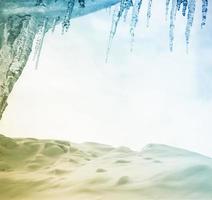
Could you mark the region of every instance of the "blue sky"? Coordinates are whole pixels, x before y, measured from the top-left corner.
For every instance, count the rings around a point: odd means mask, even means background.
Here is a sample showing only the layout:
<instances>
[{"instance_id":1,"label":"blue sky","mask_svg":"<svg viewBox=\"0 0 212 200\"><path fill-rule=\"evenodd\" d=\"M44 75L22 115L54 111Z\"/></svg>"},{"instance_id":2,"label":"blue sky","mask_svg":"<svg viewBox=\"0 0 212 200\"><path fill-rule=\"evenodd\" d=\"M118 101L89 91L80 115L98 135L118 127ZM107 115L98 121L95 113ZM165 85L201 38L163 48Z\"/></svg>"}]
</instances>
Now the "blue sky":
<instances>
[{"instance_id":1,"label":"blue sky","mask_svg":"<svg viewBox=\"0 0 212 200\"><path fill-rule=\"evenodd\" d=\"M210 22L212 19L211 6L210 6L207 26L201 31L200 24L201 12L197 9L194 26L192 32L189 54L186 53L184 33L185 27L185 19L179 16L176 22L174 52L170 54L168 46L168 24L165 20L165 1L161 0L161 4L153 3L153 9L150 27L146 29L146 3L144 3L136 32L134 51L130 54L129 22L120 24L110 53L109 62L105 64L105 56L111 22L111 15L105 10L73 20L70 31L63 36L59 25L53 35L50 31L46 36L38 70L34 70L35 62L30 59L22 76L16 85L9 99L9 105L1 122L1 132L13 137L30 137L68 139L75 142L92 141L111 144L116 146L125 145L138 150L148 143L163 143L178 146L212 156L211 142L212 138L212 62L211 58L212 52L212 27Z\"/></svg>"}]
</instances>

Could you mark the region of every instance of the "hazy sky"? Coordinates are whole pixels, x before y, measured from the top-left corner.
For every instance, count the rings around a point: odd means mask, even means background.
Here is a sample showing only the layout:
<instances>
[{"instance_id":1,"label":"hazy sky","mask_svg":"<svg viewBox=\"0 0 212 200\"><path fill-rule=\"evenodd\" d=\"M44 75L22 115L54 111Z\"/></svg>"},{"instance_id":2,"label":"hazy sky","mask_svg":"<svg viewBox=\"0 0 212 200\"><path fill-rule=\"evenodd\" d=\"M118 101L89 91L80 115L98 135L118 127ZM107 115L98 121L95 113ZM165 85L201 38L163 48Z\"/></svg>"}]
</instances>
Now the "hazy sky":
<instances>
[{"instance_id":1,"label":"hazy sky","mask_svg":"<svg viewBox=\"0 0 212 200\"><path fill-rule=\"evenodd\" d=\"M201 31L200 24L201 12L197 10L191 41L189 54L186 53L184 33L185 27L185 19L178 16L176 26L174 52L170 54L168 46L168 24L165 20L165 1L161 0L160 4L153 1L153 12L149 28L146 28L146 3L144 3L136 32L134 51L130 53L129 21L120 25L110 53L109 63L105 64L105 55L111 23L109 12L104 10L88 16L72 20L71 29L67 34L61 36L61 29L59 25L54 35L50 32L46 36L38 70L34 70L35 64L31 59L9 98L9 104L1 122L1 133L15 137L26 137L66 139L76 142L90 141L111 144L116 146L125 145L138 150L148 143L163 143L182 147L212 156L212 58L212 27L211 22L212 18L211 5L209 10L208 25Z\"/></svg>"}]
</instances>

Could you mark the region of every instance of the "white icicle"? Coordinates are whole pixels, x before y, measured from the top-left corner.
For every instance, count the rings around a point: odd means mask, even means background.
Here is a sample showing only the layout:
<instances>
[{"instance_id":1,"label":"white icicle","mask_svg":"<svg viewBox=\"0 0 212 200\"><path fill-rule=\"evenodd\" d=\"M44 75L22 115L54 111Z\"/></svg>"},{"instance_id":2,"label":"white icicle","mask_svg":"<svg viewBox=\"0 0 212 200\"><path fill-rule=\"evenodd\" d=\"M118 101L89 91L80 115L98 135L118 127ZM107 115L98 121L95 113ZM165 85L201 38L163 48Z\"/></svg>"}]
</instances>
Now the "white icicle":
<instances>
[{"instance_id":1,"label":"white icicle","mask_svg":"<svg viewBox=\"0 0 212 200\"><path fill-rule=\"evenodd\" d=\"M143 0L135 0L134 6L133 7L132 16L130 29L131 39L131 52L133 49L134 39L136 24L137 26L139 12L141 7L142 1Z\"/></svg>"},{"instance_id":2,"label":"white icicle","mask_svg":"<svg viewBox=\"0 0 212 200\"><path fill-rule=\"evenodd\" d=\"M151 16L152 2L152 0L149 0L148 4L147 17L147 27L149 27L149 23Z\"/></svg>"},{"instance_id":3,"label":"white icicle","mask_svg":"<svg viewBox=\"0 0 212 200\"><path fill-rule=\"evenodd\" d=\"M60 19L60 16L59 16L55 18L54 19L52 27L52 33L54 33L55 29L57 24Z\"/></svg>"},{"instance_id":4,"label":"white icicle","mask_svg":"<svg viewBox=\"0 0 212 200\"><path fill-rule=\"evenodd\" d=\"M35 68L36 70L38 67L39 62L42 48L43 47L43 43L46 31L47 21L49 19L45 19L43 23L42 29L41 32L42 30L41 34L41 38L38 49L36 61Z\"/></svg>"},{"instance_id":5,"label":"white icicle","mask_svg":"<svg viewBox=\"0 0 212 200\"><path fill-rule=\"evenodd\" d=\"M117 14L115 10L113 15L112 22L110 33L109 39L108 46L106 54L106 62L107 62L109 54L109 52L111 48L112 42L117 30L118 24L124 12L124 11L129 10L129 9L132 5L132 1L130 0L122 0L120 4L120 7L118 12Z\"/></svg>"},{"instance_id":6,"label":"white icicle","mask_svg":"<svg viewBox=\"0 0 212 200\"><path fill-rule=\"evenodd\" d=\"M202 0L202 20L201 27L203 28L205 26L206 22L207 15L208 9L208 0Z\"/></svg>"},{"instance_id":7,"label":"white icicle","mask_svg":"<svg viewBox=\"0 0 212 200\"><path fill-rule=\"evenodd\" d=\"M115 34L117 25L116 26L117 21L116 18L117 16L116 11L115 9L112 17L112 21L111 28L110 32L108 45L106 53L106 62L108 61L109 53L111 48L112 42L113 39Z\"/></svg>"},{"instance_id":8,"label":"white icicle","mask_svg":"<svg viewBox=\"0 0 212 200\"><path fill-rule=\"evenodd\" d=\"M188 6L187 22L185 35L186 37L186 44L187 50L188 52L188 48L190 40L190 36L191 30L193 23L195 11L196 4L196 0L190 0Z\"/></svg>"},{"instance_id":9,"label":"white icicle","mask_svg":"<svg viewBox=\"0 0 212 200\"><path fill-rule=\"evenodd\" d=\"M169 8L170 0L166 0L166 15L165 13L166 17L166 21L167 20L169 11Z\"/></svg>"},{"instance_id":10,"label":"white icicle","mask_svg":"<svg viewBox=\"0 0 212 200\"><path fill-rule=\"evenodd\" d=\"M125 9L123 16L124 22L128 21L127 20L127 17L129 9Z\"/></svg>"},{"instance_id":11,"label":"white icicle","mask_svg":"<svg viewBox=\"0 0 212 200\"><path fill-rule=\"evenodd\" d=\"M186 12L188 4L188 0L183 0L183 2L182 15L185 16L186 14Z\"/></svg>"},{"instance_id":12,"label":"white icicle","mask_svg":"<svg viewBox=\"0 0 212 200\"><path fill-rule=\"evenodd\" d=\"M41 26L38 31L37 35L36 36L35 42L34 53L33 60L36 60L38 53L38 51L40 44L42 36L42 27L44 26Z\"/></svg>"},{"instance_id":13,"label":"white icicle","mask_svg":"<svg viewBox=\"0 0 212 200\"><path fill-rule=\"evenodd\" d=\"M111 13L111 7L107 8L106 7L106 11L109 15L110 17Z\"/></svg>"},{"instance_id":14,"label":"white icicle","mask_svg":"<svg viewBox=\"0 0 212 200\"><path fill-rule=\"evenodd\" d=\"M62 26L63 30L62 28L62 33L64 33L64 31L68 31L68 30L70 26L70 21L73 9L75 4L75 0L69 0L68 2L67 9L66 13L65 18L62 25L64 26Z\"/></svg>"},{"instance_id":15,"label":"white icicle","mask_svg":"<svg viewBox=\"0 0 212 200\"><path fill-rule=\"evenodd\" d=\"M181 7L181 5L183 2L183 0L177 0L177 10L179 11Z\"/></svg>"},{"instance_id":16,"label":"white icicle","mask_svg":"<svg viewBox=\"0 0 212 200\"><path fill-rule=\"evenodd\" d=\"M169 37L169 46L171 52L173 49L174 36L175 22L176 18L177 6L177 0L172 0L172 6L170 16L170 22Z\"/></svg>"},{"instance_id":17,"label":"white icicle","mask_svg":"<svg viewBox=\"0 0 212 200\"><path fill-rule=\"evenodd\" d=\"M124 15L123 18L124 16L124 21L126 21L127 15L129 10L133 5L133 4L132 0L125 0L124 3L124 9L123 13L124 11Z\"/></svg>"}]
</instances>

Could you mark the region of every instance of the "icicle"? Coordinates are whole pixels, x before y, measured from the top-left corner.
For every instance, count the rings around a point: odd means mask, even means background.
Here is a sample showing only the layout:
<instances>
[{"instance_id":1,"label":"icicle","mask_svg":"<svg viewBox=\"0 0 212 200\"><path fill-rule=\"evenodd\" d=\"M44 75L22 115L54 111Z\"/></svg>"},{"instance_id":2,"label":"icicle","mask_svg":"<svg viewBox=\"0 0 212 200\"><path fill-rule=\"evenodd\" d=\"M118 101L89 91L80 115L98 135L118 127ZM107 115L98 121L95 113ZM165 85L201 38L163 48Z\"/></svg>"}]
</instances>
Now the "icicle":
<instances>
[{"instance_id":1,"label":"icicle","mask_svg":"<svg viewBox=\"0 0 212 200\"><path fill-rule=\"evenodd\" d=\"M109 54L110 48L111 50L112 41L116 33L118 25L119 22L121 17L122 17L124 11L129 9L132 5L132 0L122 0L120 4L120 7L118 12L117 15L115 10L113 15L111 29L109 39L108 46L106 54L106 62L107 62Z\"/></svg>"},{"instance_id":2,"label":"icicle","mask_svg":"<svg viewBox=\"0 0 212 200\"><path fill-rule=\"evenodd\" d=\"M125 23L127 19L128 12L130 8L133 4L132 1L128 1L132 4L128 4L128 5L124 11L123 17L124 21Z\"/></svg>"},{"instance_id":3,"label":"icicle","mask_svg":"<svg viewBox=\"0 0 212 200\"><path fill-rule=\"evenodd\" d=\"M207 15L208 9L208 0L202 0L202 20L201 27L203 28L205 26L206 22Z\"/></svg>"},{"instance_id":4,"label":"icicle","mask_svg":"<svg viewBox=\"0 0 212 200\"><path fill-rule=\"evenodd\" d=\"M126 22L127 15L130 8L131 6L132 8L133 4L132 0L125 0L124 3L123 8L124 6L124 12L123 10L124 14L123 19L124 17L124 22Z\"/></svg>"},{"instance_id":5,"label":"icicle","mask_svg":"<svg viewBox=\"0 0 212 200\"><path fill-rule=\"evenodd\" d=\"M152 0L149 0L148 4L147 17L147 27L149 27L149 23L151 16L152 2Z\"/></svg>"},{"instance_id":6,"label":"icicle","mask_svg":"<svg viewBox=\"0 0 212 200\"><path fill-rule=\"evenodd\" d=\"M183 0L183 4L182 15L185 16L186 14L186 12L188 4L188 0Z\"/></svg>"},{"instance_id":7,"label":"icicle","mask_svg":"<svg viewBox=\"0 0 212 200\"><path fill-rule=\"evenodd\" d=\"M64 33L64 31L68 31L68 30L70 26L70 21L73 9L75 4L75 0L69 0L68 2L67 9L66 13L65 18L62 25L63 25L63 28L62 33Z\"/></svg>"},{"instance_id":8,"label":"icicle","mask_svg":"<svg viewBox=\"0 0 212 200\"><path fill-rule=\"evenodd\" d=\"M127 20L128 11L130 10L126 9L124 12L124 16L123 17L125 23Z\"/></svg>"},{"instance_id":9,"label":"icicle","mask_svg":"<svg viewBox=\"0 0 212 200\"><path fill-rule=\"evenodd\" d=\"M108 61L109 53L112 45L112 41L115 35L116 31L116 30L118 23L119 17L117 20L117 16L116 11L115 9L112 17L112 21L111 28L110 32L108 45L106 53L106 62Z\"/></svg>"},{"instance_id":10,"label":"icicle","mask_svg":"<svg viewBox=\"0 0 212 200\"><path fill-rule=\"evenodd\" d=\"M143 0L136 0L133 7L132 16L130 29L131 39L131 52L133 49L134 39L136 24L137 26L139 12L141 7L142 1Z\"/></svg>"},{"instance_id":11,"label":"icicle","mask_svg":"<svg viewBox=\"0 0 212 200\"><path fill-rule=\"evenodd\" d=\"M194 15L195 14L196 0L190 0L188 6L187 22L185 35L186 37L186 42L187 52L188 50L189 42L190 38L190 34L193 23Z\"/></svg>"},{"instance_id":12,"label":"icicle","mask_svg":"<svg viewBox=\"0 0 212 200\"><path fill-rule=\"evenodd\" d=\"M54 33L57 22L56 18L54 18L52 26L52 33Z\"/></svg>"},{"instance_id":13,"label":"icicle","mask_svg":"<svg viewBox=\"0 0 212 200\"><path fill-rule=\"evenodd\" d=\"M111 7L107 7L105 10L107 14L108 12L109 17L111 14Z\"/></svg>"},{"instance_id":14,"label":"icicle","mask_svg":"<svg viewBox=\"0 0 212 200\"><path fill-rule=\"evenodd\" d=\"M111 7L109 7L108 10L109 15L111 15Z\"/></svg>"},{"instance_id":15,"label":"icicle","mask_svg":"<svg viewBox=\"0 0 212 200\"><path fill-rule=\"evenodd\" d=\"M45 36L47 23L48 19L45 19L43 23L43 25L41 31L41 37L38 48L37 52L37 56L36 60L35 69L39 68L38 67L40 57L43 44L44 38Z\"/></svg>"},{"instance_id":16,"label":"icicle","mask_svg":"<svg viewBox=\"0 0 212 200\"><path fill-rule=\"evenodd\" d=\"M37 36L36 34L35 46L33 60L34 62L36 60L38 53L38 51L40 44L42 36L42 26L41 26L38 31Z\"/></svg>"},{"instance_id":17,"label":"icicle","mask_svg":"<svg viewBox=\"0 0 212 200\"><path fill-rule=\"evenodd\" d=\"M183 0L177 0L177 10L179 11L181 7L181 5L183 2Z\"/></svg>"},{"instance_id":18,"label":"icicle","mask_svg":"<svg viewBox=\"0 0 212 200\"><path fill-rule=\"evenodd\" d=\"M170 0L166 0L166 21L167 21L169 10L169 8Z\"/></svg>"},{"instance_id":19,"label":"icicle","mask_svg":"<svg viewBox=\"0 0 212 200\"><path fill-rule=\"evenodd\" d=\"M56 17L58 18L54 18L52 29L52 33L54 33L55 29L57 24L60 19L60 16Z\"/></svg>"},{"instance_id":20,"label":"icicle","mask_svg":"<svg viewBox=\"0 0 212 200\"><path fill-rule=\"evenodd\" d=\"M172 7L170 17L170 23L169 38L169 43L170 51L174 50L173 49L174 33L175 23L177 8L177 2L176 0L172 0Z\"/></svg>"}]
</instances>

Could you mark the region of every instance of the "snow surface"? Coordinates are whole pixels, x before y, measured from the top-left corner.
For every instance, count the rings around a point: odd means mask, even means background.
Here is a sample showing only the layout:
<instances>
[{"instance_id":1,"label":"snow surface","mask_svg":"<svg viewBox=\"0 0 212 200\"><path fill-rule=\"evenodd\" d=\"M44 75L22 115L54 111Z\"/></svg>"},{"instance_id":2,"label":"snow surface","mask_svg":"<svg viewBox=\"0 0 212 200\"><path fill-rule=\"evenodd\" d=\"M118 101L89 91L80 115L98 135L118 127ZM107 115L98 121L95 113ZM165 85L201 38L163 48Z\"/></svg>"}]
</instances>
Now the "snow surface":
<instances>
[{"instance_id":1,"label":"snow surface","mask_svg":"<svg viewBox=\"0 0 212 200\"><path fill-rule=\"evenodd\" d=\"M159 144L152 144L148 145L140 152L133 151L126 147L113 148L112 146L88 142L80 144L76 144L65 141L51 140L40 140L31 138L19 139L13 139L0 135L0 199L9 200L19 200L24 199L33 200L37 199L44 200L52 200L56 199L65 200L85 200L89 199L102 200L141 200L139 199L148 200L177 200L181 199L186 200L208 200L212 199L212 159L186 150Z\"/></svg>"}]
</instances>

